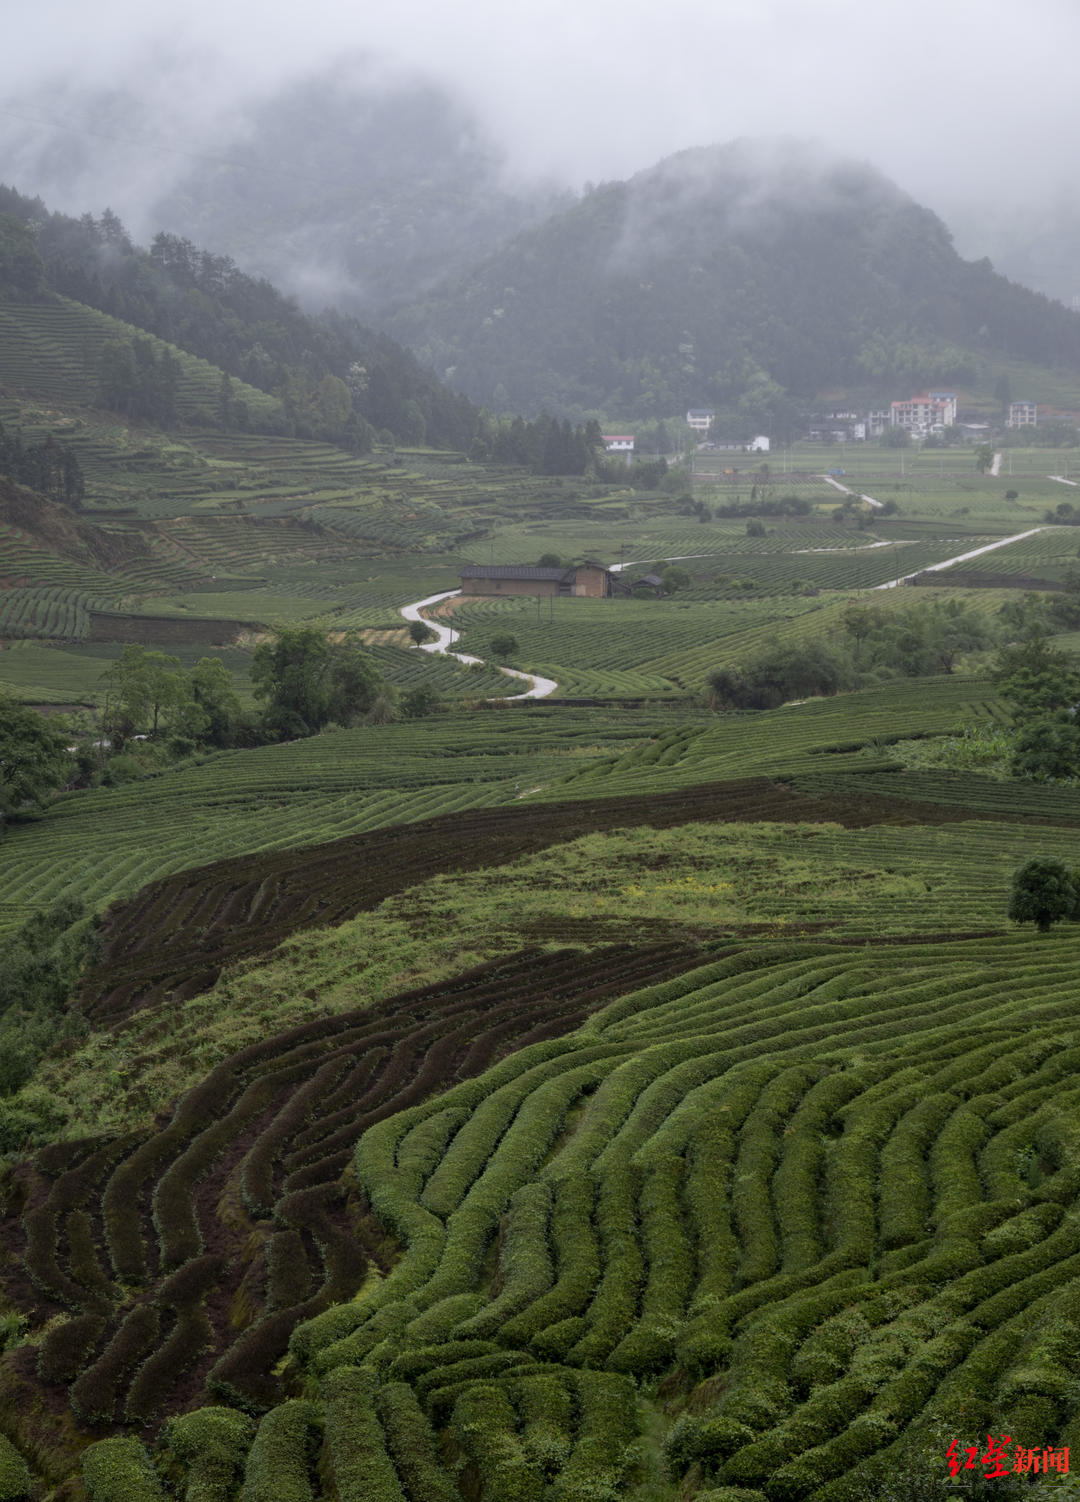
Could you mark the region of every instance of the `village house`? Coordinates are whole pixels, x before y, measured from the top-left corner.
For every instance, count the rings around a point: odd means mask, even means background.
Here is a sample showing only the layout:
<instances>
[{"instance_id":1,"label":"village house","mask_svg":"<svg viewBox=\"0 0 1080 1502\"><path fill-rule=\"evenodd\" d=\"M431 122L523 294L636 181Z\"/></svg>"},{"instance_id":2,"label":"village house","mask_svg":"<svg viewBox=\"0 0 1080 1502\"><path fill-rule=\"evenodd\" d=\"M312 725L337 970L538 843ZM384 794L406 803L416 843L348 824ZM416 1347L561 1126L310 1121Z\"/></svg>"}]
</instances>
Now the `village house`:
<instances>
[{"instance_id":1,"label":"village house","mask_svg":"<svg viewBox=\"0 0 1080 1502\"><path fill-rule=\"evenodd\" d=\"M567 567L467 564L461 569L462 593L470 596L513 595L603 598L627 592L628 586L619 579L619 573L591 560L580 565Z\"/></svg>"},{"instance_id":2,"label":"village house","mask_svg":"<svg viewBox=\"0 0 1080 1502\"><path fill-rule=\"evenodd\" d=\"M602 440L604 444L606 453L624 455L628 464L632 463L634 456L635 440L633 435L602 435Z\"/></svg>"},{"instance_id":3,"label":"village house","mask_svg":"<svg viewBox=\"0 0 1080 1502\"><path fill-rule=\"evenodd\" d=\"M714 409L690 409L686 415L687 425L696 432L707 434L716 414Z\"/></svg>"}]
</instances>

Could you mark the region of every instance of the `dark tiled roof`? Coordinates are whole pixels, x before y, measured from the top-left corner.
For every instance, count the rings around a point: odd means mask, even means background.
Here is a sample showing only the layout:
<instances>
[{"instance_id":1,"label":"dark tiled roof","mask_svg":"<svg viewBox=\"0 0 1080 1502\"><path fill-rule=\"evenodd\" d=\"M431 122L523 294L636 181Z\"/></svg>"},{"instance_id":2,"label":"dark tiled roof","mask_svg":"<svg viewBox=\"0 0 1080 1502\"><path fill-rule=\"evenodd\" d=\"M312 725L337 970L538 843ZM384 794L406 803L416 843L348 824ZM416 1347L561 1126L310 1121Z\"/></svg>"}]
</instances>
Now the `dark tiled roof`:
<instances>
[{"instance_id":1,"label":"dark tiled roof","mask_svg":"<svg viewBox=\"0 0 1080 1502\"><path fill-rule=\"evenodd\" d=\"M461 567L462 578L472 577L493 579L541 581L573 582L575 570L556 567L466 564Z\"/></svg>"}]
</instances>

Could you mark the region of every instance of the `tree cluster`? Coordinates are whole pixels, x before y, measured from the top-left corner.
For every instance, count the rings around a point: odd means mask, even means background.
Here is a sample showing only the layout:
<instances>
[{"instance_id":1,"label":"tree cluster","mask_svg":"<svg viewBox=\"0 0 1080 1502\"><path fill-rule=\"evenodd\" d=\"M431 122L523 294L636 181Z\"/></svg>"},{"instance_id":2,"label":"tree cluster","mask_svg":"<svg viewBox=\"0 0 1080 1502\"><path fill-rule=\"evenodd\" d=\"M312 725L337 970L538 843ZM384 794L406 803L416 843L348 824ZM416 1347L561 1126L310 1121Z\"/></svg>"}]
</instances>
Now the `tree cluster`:
<instances>
[{"instance_id":1,"label":"tree cluster","mask_svg":"<svg viewBox=\"0 0 1080 1502\"><path fill-rule=\"evenodd\" d=\"M719 669L707 677L708 693L713 706L722 710L755 710L775 708L794 699L830 695L894 676L925 676L952 672L960 655L991 646L995 628L986 617L956 601L934 602L900 611L888 611L854 602L843 614L844 636L832 642L780 647L741 667Z\"/></svg>"},{"instance_id":2,"label":"tree cluster","mask_svg":"<svg viewBox=\"0 0 1080 1502\"><path fill-rule=\"evenodd\" d=\"M225 747L251 740L253 728L245 718L227 670L219 658L204 657L186 671L177 657L129 643L111 668L102 676L105 698L102 713L102 732L112 753L122 753L136 738L145 737L156 740L167 735L177 751L185 751L199 745Z\"/></svg>"},{"instance_id":3,"label":"tree cluster","mask_svg":"<svg viewBox=\"0 0 1080 1502\"><path fill-rule=\"evenodd\" d=\"M75 771L75 762L67 747L68 737L64 730L38 712L22 706L6 695L0 694L0 831L5 822L37 811L51 794L64 786Z\"/></svg>"},{"instance_id":4,"label":"tree cluster","mask_svg":"<svg viewBox=\"0 0 1080 1502\"><path fill-rule=\"evenodd\" d=\"M175 426L177 419L177 399L181 370L180 363L166 347L159 354L150 338L108 340L102 348L98 364L99 384L98 397L101 405L134 419L147 421L165 429Z\"/></svg>"},{"instance_id":5,"label":"tree cluster","mask_svg":"<svg viewBox=\"0 0 1080 1502\"><path fill-rule=\"evenodd\" d=\"M263 726L275 739L290 739L314 734L330 723L348 725L377 710L380 697L388 694L380 674L357 638L350 636L332 643L323 633L307 627L292 627L282 630L273 642L261 643L254 652L251 673L255 694L263 703Z\"/></svg>"},{"instance_id":6,"label":"tree cluster","mask_svg":"<svg viewBox=\"0 0 1080 1502\"><path fill-rule=\"evenodd\" d=\"M545 413L531 422L517 416L511 419L500 418L485 410L480 414L469 456L477 460L522 466L534 473L552 475L583 475L590 467L595 472L603 446L599 423L592 421L575 427L567 420L560 421Z\"/></svg>"},{"instance_id":7,"label":"tree cluster","mask_svg":"<svg viewBox=\"0 0 1080 1502\"><path fill-rule=\"evenodd\" d=\"M19 431L10 437L0 422L0 473L33 490L67 506L78 509L85 494L85 479L75 451L71 447L58 443L51 432L39 443L25 444Z\"/></svg>"},{"instance_id":8,"label":"tree cluster","mask_svg":"<svg viewBox=\"0 0 1080 1502\"><path fill-rule=\"evenodd\" d=\"M1063 919L1080 920L1080 873L1058 859L1037 857L1027 862L1014 873L1007 915L1018 923L1034 922L1040 932L1047 932L1053 923Z\"/></svg>"},{"instance_id":9,"label":"tree cluster","mask_svg":"<svg viewBox=\"0 0 1080 1502\"><path fill-rule=\"evenodd\" d=\"M4 211L6 206L0 193L0 296L13 293L24 296L35 296L43 291L45 283L45 270L34 233L17 215Z\"/></svg>"},{"instance_id":10,"label":"tree cluster","mask_svg":"<svg viewBox=\"0 0 1080 1502\"><path fill-rule=\"evenodd\" d=\"M34 914L20 929L0 944L0 1097L8 1097L28 1081L40 1057L62 1036L78 1035L86 1026L79 1013L69 1009L69 1000L76 977L95 950L95 931L78 899L63 898L46 911ZM20 1146L33 1122L0 1109L0 1152L9 1152Z\"/></svg>"},{"instance_id":11,"label":"tree cluster","mask_svg":"<svg viewBox=\"0 0 1080 1502\"><path fill-rule=\"evenodd\" d=\"M742 501L737 497L730 502L716 503L713 507L713 516L720 518L734 518L749 517L776 518L806 516L812 513L814 502L809 498L792 494L775 497L768 486L767 478L761 482L751 480L751 494L747 501Z\"/></svg>"},{"instance_id":12,"label":"tree cluster","mask_svg":"<svg viewBox=\"0 0 1080 1502\"><path fill-rule=\"evenodd\" d=\"M791 700L814 696L831 696L848 686L844 664L837 654L819 643L799 647L779 648L742 667L717 669L707 679L710 702L719 710L761 710L777 708Z\"/></svg>"},{"instance_id":13,"label":"tree cluster","mask_svg":"<svg viewBox=\"0 0 1080 1502\"><path fill-rule=\"evenodd\" d=\"M1080 673L1071 658L1049 646L1046 632L1038 622L1030 623L1023 639L1002 649L996 659L994 676L999 692L1009 705L1016 733L1010 764L1012 775L1039 781L1080 777Z\"/></svg>"}]
</instances>

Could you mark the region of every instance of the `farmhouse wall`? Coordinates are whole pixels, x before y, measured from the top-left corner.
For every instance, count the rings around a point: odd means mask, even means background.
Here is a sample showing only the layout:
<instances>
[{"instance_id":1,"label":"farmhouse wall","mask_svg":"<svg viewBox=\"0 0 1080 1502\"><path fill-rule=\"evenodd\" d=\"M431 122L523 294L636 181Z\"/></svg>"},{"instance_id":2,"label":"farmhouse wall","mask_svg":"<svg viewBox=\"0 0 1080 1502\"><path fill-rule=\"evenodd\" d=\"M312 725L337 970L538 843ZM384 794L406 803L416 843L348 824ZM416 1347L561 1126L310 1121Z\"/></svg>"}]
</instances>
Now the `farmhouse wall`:
<instances>
[{"instance_id":1,"label":"farmhouse wall","mask_svg":"<svg viewBox=\"0 0 1080 1502\"><path fill-rule=\"evenodd\" d=\"M605 598L608 592L608 571L599 567L577 567L572 593L576 596L592 598Z\"/></svg>"}]
</instances>

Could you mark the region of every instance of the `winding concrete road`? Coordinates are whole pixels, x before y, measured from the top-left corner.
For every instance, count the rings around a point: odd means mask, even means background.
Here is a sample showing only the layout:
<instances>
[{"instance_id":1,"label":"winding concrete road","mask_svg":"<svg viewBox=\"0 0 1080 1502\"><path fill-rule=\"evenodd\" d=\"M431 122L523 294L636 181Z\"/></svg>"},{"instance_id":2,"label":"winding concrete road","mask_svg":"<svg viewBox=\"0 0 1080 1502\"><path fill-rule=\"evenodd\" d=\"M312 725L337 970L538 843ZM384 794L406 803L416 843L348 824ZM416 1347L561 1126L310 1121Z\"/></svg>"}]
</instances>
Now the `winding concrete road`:
<instances>
[{"instance_id":1,"label":"winding concrete road","mask_svg":"<svg viewBox=\"0 0 1080 1502\"><path fill-rule=\"evenodd\" d=\"M855 491L828 475L821 475L820 478L837 490L847 495L856 495L874 509L882 509L885 504L860 491Z\"/></svg>"},{"instance_id":2,"label":"winding concrete road","mask_svg":"<svg viewBox=\"0 0 1080 1502\"><path fill-rule=\"evenodd\" d=\"M423 615L424 609L461 594L460 588L443 592L399 608L399 614L407 621L419 621L436 634L436 641L421 644L420 650L441 655L450 655L466 665L478 664L484 660L472 655L449 651L455 636L453 629ZM548 696L559 687L556 681L504 667L498 667L498 671L507 676L527 682L532 686L523 694L514 696L515 698L536 699Z\"/></svg>"}]
</instances>

